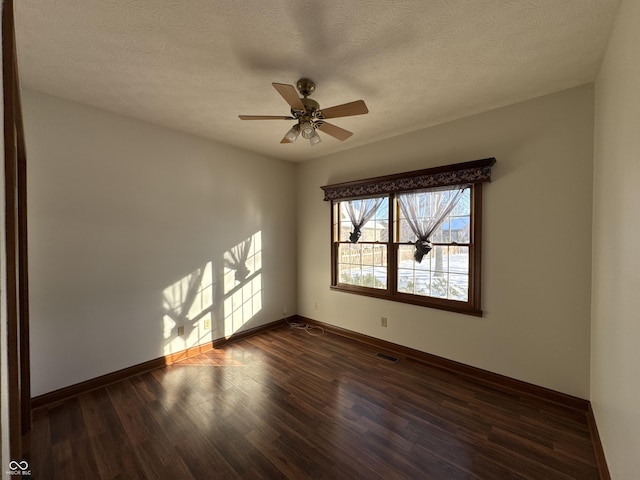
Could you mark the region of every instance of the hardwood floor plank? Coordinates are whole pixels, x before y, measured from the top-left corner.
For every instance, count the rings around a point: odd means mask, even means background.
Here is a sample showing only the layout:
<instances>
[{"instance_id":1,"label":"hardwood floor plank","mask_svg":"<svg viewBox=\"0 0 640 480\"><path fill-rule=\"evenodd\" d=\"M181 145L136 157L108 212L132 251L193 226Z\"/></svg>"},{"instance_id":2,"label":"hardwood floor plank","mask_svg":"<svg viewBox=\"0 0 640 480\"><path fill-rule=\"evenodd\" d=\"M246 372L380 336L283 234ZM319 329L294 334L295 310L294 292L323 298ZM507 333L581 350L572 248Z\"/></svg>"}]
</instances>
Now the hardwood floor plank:
<instances>
[{"instance_id":1,"label":"hardwood floor plank","mask_svg":"<svg viewBox=\"0 0 640 480\"><path fill-rule=\"evenodd\" d=\"M234 479L240 476L226 460L224 455L215 446L211 438L202 438L201 435L185 437L176 447L176 452L179 457L187 467L189 473L183 477L185 478L203 479L208 478ZM169 477L162 475L156 478L184 478L182 477Z\"/></svg>"},{"instance_id":2,"label":"hardwood floor plank","mask_svg":"<svg viewBox=\"0 0 640 480\"><path fill-rule=\"evenodd\" d=\"M538 480L596 480L598 476L586 415L583 411L506 390L404 357L393 363L376 356L376 347L332 334L314 337L303 331L281 328L243 339L179 362L35 410L28 458L34 479L228 479L329 479Z\"/></svg>"},{"instance_id":3,"label":"hardwood floor plank","mask_svg":"<svg viewBox=\"0 0 640 480\"><path fill-rule=\"evenodd\" d=\"M511 471L481 454L474 455L472 470L479 479L486 480L526 480L530 478Z\"/></svg>"},{"instance_id":4,"label":"hardwood floor plank","mask_svg":"<svg viewBox=\"0 0 640 480\"><path fill-rule=\"evenodd\" d=\"M446 460L441 456L428 449L417 446L412 452L420 466L421 473L419 478L431 478L457 480L470 480L485 479L482 477L477 477L472 471L472 464L465 459L459 456L453 464L450 460Z\"/></svg>"},{"instance_id":5,"label":"hardwood floor plank","mask_svg":"<svg viewBox=\"0 0 640 480\"><path fill-rule=\"evenodd\" d=\"M90 447L96 462L96 473L98 478L116 478L122 476L134 478L142 471L142 467L136 456L131 453L133 450L132 446L126 439L116 438L109 432L95 436L90 439ZM111 445L111 448L104 448L105 445Z\"/></svg>"},{"instance_id":6,"label":"hardwood floor plank","mask_svg":"<svg viewBox=\"0 0 640 480\"><path fill-rule=\"evenodd\" d=\"M535 442L529 440L523 436L500 428L494 427L488 439L493 443L501 445L531 459L544 464L560 472L572 472L580 478L592 478L597 475L597 469L596 467L567 456L562 453Z\"/></svg>"}]
</instances>

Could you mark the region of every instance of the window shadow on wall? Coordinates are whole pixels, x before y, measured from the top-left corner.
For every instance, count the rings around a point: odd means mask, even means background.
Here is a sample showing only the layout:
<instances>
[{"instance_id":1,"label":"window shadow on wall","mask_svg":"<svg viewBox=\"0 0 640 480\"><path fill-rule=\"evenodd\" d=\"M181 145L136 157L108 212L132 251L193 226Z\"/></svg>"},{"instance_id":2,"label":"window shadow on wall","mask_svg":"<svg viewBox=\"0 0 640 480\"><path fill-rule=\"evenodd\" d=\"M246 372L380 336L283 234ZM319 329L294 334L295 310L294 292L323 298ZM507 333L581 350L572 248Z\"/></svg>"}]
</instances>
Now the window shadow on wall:
<instances>
[{"instance_id":1,"label":"window shadow on wall","mask_svg":"<svg viewBox=\"0 0 640 480\"><path fill-rule=\"evenodd\" d=\"M222 338L228 338L242 329L246 325L261 311L263 302L262 253L262 236L260 230L205 263L164 289L162 297L164 352L166 356Z\"/></svg>"}]
</instances>

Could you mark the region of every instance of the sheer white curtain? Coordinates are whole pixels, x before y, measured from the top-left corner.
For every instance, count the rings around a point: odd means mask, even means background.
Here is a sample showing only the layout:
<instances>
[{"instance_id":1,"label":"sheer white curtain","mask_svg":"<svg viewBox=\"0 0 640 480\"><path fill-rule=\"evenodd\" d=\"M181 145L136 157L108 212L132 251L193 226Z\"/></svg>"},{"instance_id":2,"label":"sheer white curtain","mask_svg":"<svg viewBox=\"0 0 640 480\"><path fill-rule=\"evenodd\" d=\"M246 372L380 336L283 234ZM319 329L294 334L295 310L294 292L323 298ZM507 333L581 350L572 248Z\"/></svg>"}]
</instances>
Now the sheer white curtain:
<instances>
[{"instance_id":1,"label":"sheer white curtain","mask_svg":"<svg viewBox=\"0 0 640 480\"><path fill-rule=\"evenodd\" d=\"M397 195L398 203L405 220L417 238L415 245L414 260L419 263L431 251L432 247L430 239L433 234L456 205L467 185L460 185L438 190L415 192Z\"/></svg>"},{"instance_id":2,"label":"sheer white curtain","mask_svg":"<svg viewBox=\"0 0 640 480\"><path fill-rule=\"evenodd\" d=\"M354 200L344 202L345 206L345 210L353 226L353 230L349 237L350 243L357 243L361 235L361 229L367 222L373 218L377 210L383 202L383 198L366 198L368 199Z\"/></svg>"}]
</instances>

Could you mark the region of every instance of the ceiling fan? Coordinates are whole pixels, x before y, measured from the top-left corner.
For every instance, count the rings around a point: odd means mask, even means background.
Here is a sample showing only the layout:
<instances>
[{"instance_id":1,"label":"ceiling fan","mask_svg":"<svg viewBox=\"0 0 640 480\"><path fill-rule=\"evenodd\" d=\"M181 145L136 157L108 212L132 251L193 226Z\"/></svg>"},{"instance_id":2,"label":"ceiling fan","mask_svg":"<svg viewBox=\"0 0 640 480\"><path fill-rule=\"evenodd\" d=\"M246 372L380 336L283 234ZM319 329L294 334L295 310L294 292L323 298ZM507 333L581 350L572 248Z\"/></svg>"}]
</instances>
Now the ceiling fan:
<instances>
[{"instance_id":1,"label":"ceiling fan","mask_svg":"<svg viewBox=\"0 0 640 480\"><path fill-rule=\"evenodd\" d=\"M351 132L326 122L325 119L359 115L368 113L368 109L363 99L327 108L320 109L319 103L307 97L315 90L315 82L306 78L301 78L296 85L298 91L304 98L300 98L294 86L280 83L271 83L274 87L291 107L291 116L271 116L249 115L238 115L241 120L297 120L296 124L286 133L280 143L294 143L301 133L303 138L309 140L312 146L322 141L316 130L319 130L341 141L345 140L354 134Z\"/></svg>"}]
</instances>

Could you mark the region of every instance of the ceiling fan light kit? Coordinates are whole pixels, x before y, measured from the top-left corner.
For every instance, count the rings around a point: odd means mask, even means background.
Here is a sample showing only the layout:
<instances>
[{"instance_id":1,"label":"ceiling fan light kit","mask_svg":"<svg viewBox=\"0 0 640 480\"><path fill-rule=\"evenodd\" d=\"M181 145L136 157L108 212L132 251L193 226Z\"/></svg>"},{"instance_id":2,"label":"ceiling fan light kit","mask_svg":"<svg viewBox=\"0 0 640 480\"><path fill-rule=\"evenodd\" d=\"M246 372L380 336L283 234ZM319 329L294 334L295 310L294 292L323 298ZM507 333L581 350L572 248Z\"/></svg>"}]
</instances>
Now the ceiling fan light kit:
<instances>
[{"instance_id":1,"label":"ceiling fan light kit","mask_svg":"<svg viewBox=\"0 0 640 480\"><path fill-rule=\"evenodd\" d=\"M309 120L305 120L300 126L301 131L303 138L308 139L310 139L315 130L312 124Z\"/></svg>"},{"instance_id":2,"label":"ceiling fan light kit","mask_svg":"<svg viewBox=\"0 0 640 480\"><path fill-rule=\"evenodd\" d=\"M300 134L300 128L298 124L295 124L285 135L281 143L294 143Z\"/></svg>"},{"instance_id":3,"label":"ceiling fan light kit","mask_svg":"<svg viewBox=\"0 0 640 480\"><path fill-rule=\"evenodd\" d=\"M321 139L316 130L320 130L342 142L354 134L332 124L327 123L324 119L358 115L369 113L365 101L359 100L321 110L317 101L307 98L316 89L315 83L308 78L300 78L296 84L297 90L303 98L299 97L295 87L287 84L273 83L274 87L291 107L291 116L238 115L241 120L298 120L296 124L286 133L280 143L294 143L301 133L303 138L309 140L311 146L321 143Z\"/></svg>"},{"instance_id":4,"label":"ceiling fan light kit","mask_svg":"<svg viewBox=\"0 0 640 480\"><path fill-rule=\"evenodd\" d=\"M321 142L322 140L315 130L312 133L312 134L309 139L311 146L313 146Z\"/></svg>"}]
</instances>

